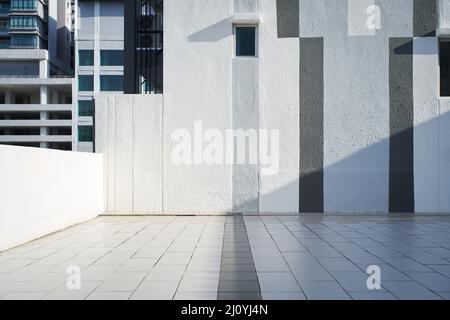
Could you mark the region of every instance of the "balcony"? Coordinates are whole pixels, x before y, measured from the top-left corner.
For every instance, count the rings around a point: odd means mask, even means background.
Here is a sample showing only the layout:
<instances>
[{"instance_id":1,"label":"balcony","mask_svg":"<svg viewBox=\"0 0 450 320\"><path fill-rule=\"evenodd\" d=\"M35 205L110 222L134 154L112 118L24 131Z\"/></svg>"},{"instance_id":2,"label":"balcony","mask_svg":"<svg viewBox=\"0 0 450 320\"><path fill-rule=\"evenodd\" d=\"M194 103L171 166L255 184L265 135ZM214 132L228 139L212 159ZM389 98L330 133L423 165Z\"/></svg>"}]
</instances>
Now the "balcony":
<instances>
[{"instance_id":1,"label":"balcony","mask_svg":"<svg viewBox=\"0 0 450 320\"><path fill-rule=\"evenodd\" d=\"M72 109L72 105L70 104L0 104L0 113L3 112L29 112L50 111L71 111Z\"/></svg>"},{"instance_id":2,"label":"balcony","mask_svg":"<svg viewBox=\"0 0 450 320\"><path fill-rule=\"evenodd\" d=\"M68 135L42 135L44 136L38 135L0 135L0 143L22 143L45 142L71 142L72 140L72 136Z\"/></svg>"},{"instance_id":3,"label":"balcony","mask_svg":"<svg viewBox=\"0 0 450 320\"><path fill-rule=\"evenodd\" d=\"M72 120L0 120L0 127L5 128L9 128L20 127L24 128L39 127L71 127L72 125Z\"/></svg>"}]
</instances>

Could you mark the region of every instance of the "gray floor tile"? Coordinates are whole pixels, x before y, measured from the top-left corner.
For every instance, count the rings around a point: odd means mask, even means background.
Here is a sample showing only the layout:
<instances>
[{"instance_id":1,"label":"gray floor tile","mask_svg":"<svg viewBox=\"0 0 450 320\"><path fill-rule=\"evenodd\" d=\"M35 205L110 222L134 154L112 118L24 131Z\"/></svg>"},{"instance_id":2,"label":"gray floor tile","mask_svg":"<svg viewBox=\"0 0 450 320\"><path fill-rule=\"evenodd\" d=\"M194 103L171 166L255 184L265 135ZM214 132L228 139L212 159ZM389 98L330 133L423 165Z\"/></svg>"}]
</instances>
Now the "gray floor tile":
<instances>
[{"instance_id":1,"label":"gray floor tile","mask_svg":"<svg viewBox=\"0 0 450 320\"><path fill-rule=\"evenodd\" d=\"M258 292L219 292L218 295L218 300L261 300L261 294Z\"/></svg>"},{"instance_id":2,"label":"gray floor tile","mask_svg":"<svg viewBox=\"0 0 450 320\"><path fill-rule=\"evenodd\" d=\"M408 274L411 278L419 283L425 287L435 292L450 292L450 279L442 275L434 273L416 272L410 272L406 274Z\"/></svg>"},{"instance_id":3,"label":"gray floor tile","mask_svg":"<svg viewBox=\"0 0 450 320\"><path fill-rule=\"evenodd\" d=\"M132 295L129 300L171 300L174 298L176 290L178 285L178 281L143 281Z\"/></svg>"},{"instance_id":4,"label":"gray floor tile","mask_svg":"<svg viewBox=\"0 0 450 320\"><path fill-rule=\"evenodd\" d=\"M221 292L259 292L260 290L258 281L254 280L224 280L220 279L218 291Z\"/></svg>"},{"instance_id":5,"label":"gray floor tile","mask_svg":"<svg viewBox=\"0 0 450 320\"><path fill-rule=\"evenodd\" d=\"M259 272L289 272L290 270L288 266L283 258L255 258L254 261L256 270Z\"/></svg>"},{"instance_id":6,"label":"gray floor tile","mask_svg":"<svg viewBox=\"0 0 450 320\"><path fill-rule=\"evenodd\" d=\"M115 272L104 282L96 289L99 291L114 291L112 292L121 291L134 291L145 277L147 273L139 272Z\"/></svg>"},{"instance_id":7,"label":"gray floor tile","mask_svg":"<svg viewBox=\"0 0 450 320\"><path fill-rule=\"evenodd\" d=\"M217 300L217 292L177 292L175 295L174 300L196 300L200 301Z\"/></svg>"},{"instance_id":8,"label":"gray floor tile","mask_svg":"<svg viewBox=\"0 0 450 320\"><path fill-rule=\"evenodd\" d=\"M132 293L133 292L100 292L94 291L85 299L88 300L128 300Z\"/></svg>"},{"instance_id":9,"label":"gray floor tile","mask_svg":"<svg viewBox=\"0 0 450 320\"><path fill-rule=\"evenodd\" d=\"M386 288L398 298L404 300L438 300L441 298L433 293L428 289L413 281L382 281L382 285Z\"/></svg>"},{"instance_id":10,"label":"gray floor tile","mask_svg":"<svg viewBox=\"0 0 450 320\"><path fill-rule=\"evenodd\" d=\"M294 276L290 273L261 272L263 273L258 273L258 278L262 292L301 292L301 289L296 280Z\"/></svg>"},{"instance_id":11,"label":"gray floor tile","mask_svg":"<svg viewBox=\"0 0 450 320\"><path fill-rule=\"evenodd\" d=\"M381 292L377 291L375 292L350 292L350 294L353 300L397 300L397 298L390 293L385 291Z\"/></svg>"},{"instance_id":12,"label":"gray floor tile","mask_svg":"<svg viewBox=\"0 0 450 320\"><path fill-rule=\"evenodd\" d=\"M330 273L324 268L320 265L307 264L305 265L290 265L293 274L297 280L333 280L333 279Z\"/></svg>"},{"instance_id":13,"label":"gray floor tile","mask_svg":"<svg viewBox=\"0 0 450 320\"><path fill-rule=\"evenodd\" d=\"M330 272L340 272L349 271L358 272L359 270L357 266L345 258L319 258L320 263L324 268Z\"/></svg>"},{"instance_id":14,"label":"gray floor tile","mask_svg":"<svg viewBox=\"0 0 450 320\"><path fill-rule=\"evenodd\" d=\"M352 299L342 288L336 281L301 281L301 287L307 299L312 300L347 300Z\"/></svg>"},{"instance_id":15,"label":"gray floor tile","mask_svg":"<svg viewBox=\"0 0 450 320\"><path fill-rule=\"evenodd\" d=\"M367 281L370 275L360 272L333 272L332 275L347 292L373 292L373 290L367 287ZM376 291L386 291L382 288ZM376 283L381 286L381 283Z\"/></svg>"},{"instance_id":16,"label":"gray floor tile","mask_svg":"<svg viewBox=\"0 0 450 320\"><path fill-rule=\"evenodd\" d=\"M239 280L246 281L252 281L257 280L257 273L255 272L221 272L220 275L220 279L226 281L226 280L230 280L241 281Z\"/></svg>"},{"instance_id":17,"label":"gray floor tile","mask_svg":"<svg viewBox=\"0 0 450 320\"><path fill-rule=\"evenodd\" d=\"M300 292L261 292L262 298L264 300L306 300L306 298L304 294Z\"/></svg>"}]
</instances>

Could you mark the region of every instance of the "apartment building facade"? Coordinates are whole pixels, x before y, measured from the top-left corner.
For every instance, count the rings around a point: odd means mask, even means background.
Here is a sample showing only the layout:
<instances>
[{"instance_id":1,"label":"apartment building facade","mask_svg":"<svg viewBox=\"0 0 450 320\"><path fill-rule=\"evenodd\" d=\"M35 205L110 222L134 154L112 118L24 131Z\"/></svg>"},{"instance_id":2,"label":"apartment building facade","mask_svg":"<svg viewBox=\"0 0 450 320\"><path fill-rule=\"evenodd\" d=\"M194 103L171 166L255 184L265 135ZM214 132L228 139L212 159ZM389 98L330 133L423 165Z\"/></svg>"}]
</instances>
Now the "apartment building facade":
<instances>
[{"instance_id":1,"label":"apartment building facade","mask_svg":"<svg viewBox=\"0 0 450 320\"><path fill-rule=\"evenodd\" d=\"M0 143L38 147L72 150L72 101L73 71L70 65L70 53L71 40L69 27L70 1L62 0L17 0L5 1L1 0L0 5Z\"/></svg>"},{"instance_id":2,"label":"apartment building facade","mask_svg":"<svg viewBox=\"0 0 450 320\"><path fill-rule=\"evenodd\" d=\"M77 138L75 150L89 152L94 150L94 125L93 120L95 95L101 93L123 93L124 55L124 0L90 1L76 0L75 43L76 68L75 93L74 131Z\"/></svg>"}]
</instances>

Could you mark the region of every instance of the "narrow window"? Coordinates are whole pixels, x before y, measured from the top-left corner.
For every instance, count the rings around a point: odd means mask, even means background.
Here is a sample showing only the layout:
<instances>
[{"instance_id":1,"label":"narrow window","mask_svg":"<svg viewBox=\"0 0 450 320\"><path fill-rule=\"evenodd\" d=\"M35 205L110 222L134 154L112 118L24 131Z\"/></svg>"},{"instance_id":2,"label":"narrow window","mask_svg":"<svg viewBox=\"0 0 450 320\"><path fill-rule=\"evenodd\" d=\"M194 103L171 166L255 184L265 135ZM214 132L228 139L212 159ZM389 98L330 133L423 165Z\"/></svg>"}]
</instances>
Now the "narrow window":
<instances>
[{"instance_id":1,"label":"narrow window","mask_svg":"<svg viewBox=\"0 0 450 320\"><path fill-rule=\"evenodd\" d=\"M94 101L92 100L79 100L78 103L78 115L82 117L84 116L88 117L93 115L94 103Z\"/></svg>"},{"instance_id":2,"label":"narrow window","mask_svg":"<svg viewBox=\"0 0 450 320\"><path fill-rule=\"evenodd\" d=\"M256 56L256 27L252 26L235 26L236 52L236 56Z\"/></svg>"},{"instance_id":3,"label":"narrow window","mask_svg":"<svg viewBox=\"0 0 450 320\"><path fill-rule=\"evenodd\" d=\"M79 50L79 66L93 66L94 64L94 54L93 50Z\"/></svg>"},{"instance_id":4,"label":"narrow window","mask_svg":"<svg viewBox=\"0 0 450 320\"><path fill-rule=\"evenodd\" d=\"M440 71L440 96L450 96L450 41L441 41L439 45L440 49L439 57Z\"/></svg>"},{"instance_id":5,"label":"narrow window","mask_svg":"<svg viewBox=\"0 0 450 320\"><path fill-rule=\"evenodd\" d=\"M78 141L81 142L92 142L93 140L93 127L91 126L78 126Z\"/></svg>"},{"instance_id":6,"label":"narrow window","mask_svg":"<svg viewBox=\"0 0 450 320\"><path fill-rule=\"evenodd\" d=\"M100 91L106 91L119 92L123 91L123 76L121 75L101 75L100 78Z\"/></svg>"},{"instance_id":7,"label":"narrow window","mask_svg":"<svg viewBox=\"0 0 450 320\"><path fill-rule=\"evenodd\" d=\"M123 50L101 50L100 55L101 66L123 66Z\"/></svg>"},{"instance_id":8,"label":"narrow window","mask_svg":"<svg viewBox=\"0 0 450 320\"><path fill-rule=\"evenodd\" d=\"M93 75L79 75L78 78L78 87L79 91L93 91Z\"/></svg>"}]
</instances>

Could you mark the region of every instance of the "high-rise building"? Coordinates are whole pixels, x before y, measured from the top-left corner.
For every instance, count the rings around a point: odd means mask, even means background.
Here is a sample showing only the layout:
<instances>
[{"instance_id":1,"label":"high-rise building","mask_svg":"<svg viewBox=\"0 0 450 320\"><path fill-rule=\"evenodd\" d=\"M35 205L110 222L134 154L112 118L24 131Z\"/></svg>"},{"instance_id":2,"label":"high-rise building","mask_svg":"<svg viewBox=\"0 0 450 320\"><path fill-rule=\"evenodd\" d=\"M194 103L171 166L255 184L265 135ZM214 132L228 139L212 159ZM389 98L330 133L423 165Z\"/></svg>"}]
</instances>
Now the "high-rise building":
<instances>
[{"instance_id":1,"label":"high-rise building","mask_svg":"<svg viewBox=\"0 0 450 320\"><path fill-rule=\"evenodd\" d=\"M94 132L93 127L94 101L95 95L101 92L122 93L124 86L123 76L124 72L124 0L100 0L93 1L75 0L75 51L76 79L75 83L76 93L74 97L75 106L74 119L74 131L76 139L76 151L93 151Z\"/></svg>"},{"instance_id":2,"label":"high-rise building","mask_svg":"<svg viewBox=\"0 0 450 320\"><path fill-rule=\"evenodd\" d=\"M70 33L71 21L71 2L67 0L14 0L8 1L0 0L0 143L70 150L72 149L72 100L73 70L70 65L71 49L71 37Z\"/></svg>"}]
</instances>

